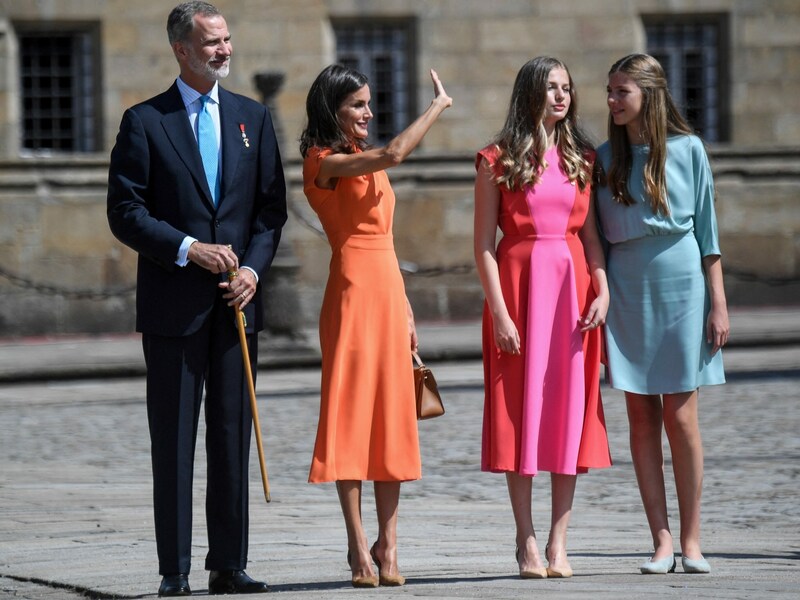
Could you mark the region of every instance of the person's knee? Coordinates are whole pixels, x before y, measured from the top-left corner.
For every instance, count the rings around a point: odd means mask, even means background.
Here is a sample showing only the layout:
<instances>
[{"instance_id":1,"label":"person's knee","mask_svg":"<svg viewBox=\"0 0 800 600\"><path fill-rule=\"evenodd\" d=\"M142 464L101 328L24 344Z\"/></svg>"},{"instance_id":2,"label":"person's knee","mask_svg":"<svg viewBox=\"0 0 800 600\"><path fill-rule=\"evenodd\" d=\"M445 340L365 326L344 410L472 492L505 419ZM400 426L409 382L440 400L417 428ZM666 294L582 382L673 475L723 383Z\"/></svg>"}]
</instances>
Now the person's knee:
<instances>
[{"instance_id":1,"label":"person's knee","mask_svg":"<svg viewBox=\"0 0 800 600\"><path fill-rule=\"evenodd\" d=\"M679 410L677 411L665 411L664 416L664 427L667 434L670 438L680 437L684 439L693 437L699 434L699 426L696 413L692 411Z\"/></svg>"},{"instance_id":2,"label":"person's knee","mask_svg":"<svg viewBox=\"0 0 800 600\"><path fill-rule=\"evenodd\" d=\"M657 435L660 439L662 428L662 416L660 407L651 406L647 407L640 406L637 410L629 410L628 414L631 437L637 439L650 439Z\"/></svg>"}]
</instances>

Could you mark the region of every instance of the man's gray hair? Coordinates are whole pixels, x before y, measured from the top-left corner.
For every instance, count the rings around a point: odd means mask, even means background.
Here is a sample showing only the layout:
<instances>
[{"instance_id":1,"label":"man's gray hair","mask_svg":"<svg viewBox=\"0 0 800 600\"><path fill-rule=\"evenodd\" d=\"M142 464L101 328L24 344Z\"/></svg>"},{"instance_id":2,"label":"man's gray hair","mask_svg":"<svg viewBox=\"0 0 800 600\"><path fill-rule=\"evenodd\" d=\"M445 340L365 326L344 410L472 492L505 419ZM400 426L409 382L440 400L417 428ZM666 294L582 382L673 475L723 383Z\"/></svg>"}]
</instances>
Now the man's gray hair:
<instances>
[{"instance_id":1,"label":"man's gray hair","mask_svg":"<svg viewBox=\"0 0 800 600\"><path fill-rule=\"evenodd\" d=\"M194 27L194 17L198 14L205 16L221 15L221 12L216 7L209 3L197 0L185 2L175 7L171 12L168 18L167 27L168 38L171 45L177 42L184 42L188 39L190 34Z\"/></svg>"}]
</instances>

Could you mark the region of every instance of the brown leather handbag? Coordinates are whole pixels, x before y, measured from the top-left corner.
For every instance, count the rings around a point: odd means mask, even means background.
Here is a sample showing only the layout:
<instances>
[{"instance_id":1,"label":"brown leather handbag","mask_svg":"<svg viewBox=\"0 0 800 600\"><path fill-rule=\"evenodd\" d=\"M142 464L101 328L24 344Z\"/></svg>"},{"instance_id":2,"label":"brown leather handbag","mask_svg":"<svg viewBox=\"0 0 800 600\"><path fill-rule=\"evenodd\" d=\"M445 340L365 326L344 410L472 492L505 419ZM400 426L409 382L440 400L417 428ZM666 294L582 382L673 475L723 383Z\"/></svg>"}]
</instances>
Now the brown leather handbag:
<instances>
[{"instance_id":1,"label":"brown leather handbag","mask_svg":"<svg viewBox=\"0 0 800 600\"><path fill-rule=\"evenodd\" d=\"M424 365L417 352L412 352L415 363L414 372L417 418L420 420L430 419L445 414L445 409L438 388L436 381L430 369Z\"/></svg>"}]
</instances>

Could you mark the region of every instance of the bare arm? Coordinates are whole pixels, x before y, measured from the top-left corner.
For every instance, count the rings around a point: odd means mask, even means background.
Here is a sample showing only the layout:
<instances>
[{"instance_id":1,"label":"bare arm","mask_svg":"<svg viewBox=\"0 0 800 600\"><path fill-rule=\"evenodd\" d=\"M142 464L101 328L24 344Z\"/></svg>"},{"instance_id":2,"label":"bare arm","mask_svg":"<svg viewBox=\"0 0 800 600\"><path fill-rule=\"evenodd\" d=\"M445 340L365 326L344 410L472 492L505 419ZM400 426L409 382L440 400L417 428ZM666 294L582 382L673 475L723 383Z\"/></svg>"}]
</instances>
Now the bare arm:
<instances>
[{"instance_id":1,"label":"bare arm","mask_svg":"<svg viewBox=\"0 0 800 600\"><path fill-rule=\"evenodd\" d=\"M500 350L513 354L520 354L521 345L519 333L509 314L501 288L496 251L496 234L501 194L499 189L493 180L491 169L486 160L482 159L475 182L474 245L474 253L477 268L492 319L495 343Z\"/></svg>"},{"instance_id":2,"label":"bare arm","mask_svg":"<svg viewBox=\"0 0 800 600\"><path fill-rule=\"evenodd\" d=\"M711 255L703 257L702 261L710 296L711 306L706 327L707 342L713 344L712 355L727 343L730 329L726 298L724 289L721 259L720 255Z\"/></svg>"},{"instance_id":3,"label":"bare arm","mask_svg":"<svg viewBox=\"0 0 800 600\"><path fill-rule=\"evenodd\" d=\"M410 346L412 351L416 352L418 349L418 339L413 311L410 302L406 296L407 308L407 315L410 339Z\"/></svg>"},{"instance_id":4,"label":"bare arm","mask_svg":"<svg viewBox=\"0 0 800 600\"><path fill-rule=\"evenodd\" d=\"M431 76L434 87L434 98L427 110L402 132L383 147L371 149L361 153L347 154L338 153L329 155L322 160L316 182L319 187L330 188L330 180L340 177L354 177L387 169L403 162L418 145L443 111L452 105L452 100L447 94L435 71L431 69Z\"/></svg>"},{"instance_id":5,"label":"bare arm","mask_svg":"<svg viewBox=\"0 0 800 600\"><path fill-rule=\"evenodd\" d=\"M579 235L583 244L593 287L596 297L583 317L581 331L585 331L603 325L606 319L610 299L607 281L605 259L598 231L596 213L594 202L590 201L587 216Z\"/></svg>"}]
</instances>

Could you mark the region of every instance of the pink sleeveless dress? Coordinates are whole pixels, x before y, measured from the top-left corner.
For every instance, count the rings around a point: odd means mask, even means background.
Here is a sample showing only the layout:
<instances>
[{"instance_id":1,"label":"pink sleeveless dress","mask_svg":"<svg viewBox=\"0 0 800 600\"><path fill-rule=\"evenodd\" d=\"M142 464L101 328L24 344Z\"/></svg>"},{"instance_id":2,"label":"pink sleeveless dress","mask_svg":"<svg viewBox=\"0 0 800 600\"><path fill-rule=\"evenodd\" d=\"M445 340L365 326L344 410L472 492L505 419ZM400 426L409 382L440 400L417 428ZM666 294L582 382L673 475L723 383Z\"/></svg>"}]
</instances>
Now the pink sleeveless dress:
<instances>
[{"instance_id":1,"label":"pink sleeveless dress","mask_svg":"<svg viewBox=\"0 0 800 600\"><path fill-rule=\"evenodd\" d=\"M577 474L592 468L608 467L611 463L600 393L601 330L580 331L579 320L595 297L579 233L586 219L590 200L590 188L581 191L560 169L557 151L554 147L545 156L548 166L537 185L513 192L502 186L499 225L503 236L496 249L504 300L520 334L522 351L516 356L500 352L494 341L491 313L485 305L483 323L483 342L485 393L482 452L482 471L509 472L534 476L541 470L564 474ZM484 157L494 170L498 151L493 144L478 153L478 165Z\"/></svg>"}]
</instances>

